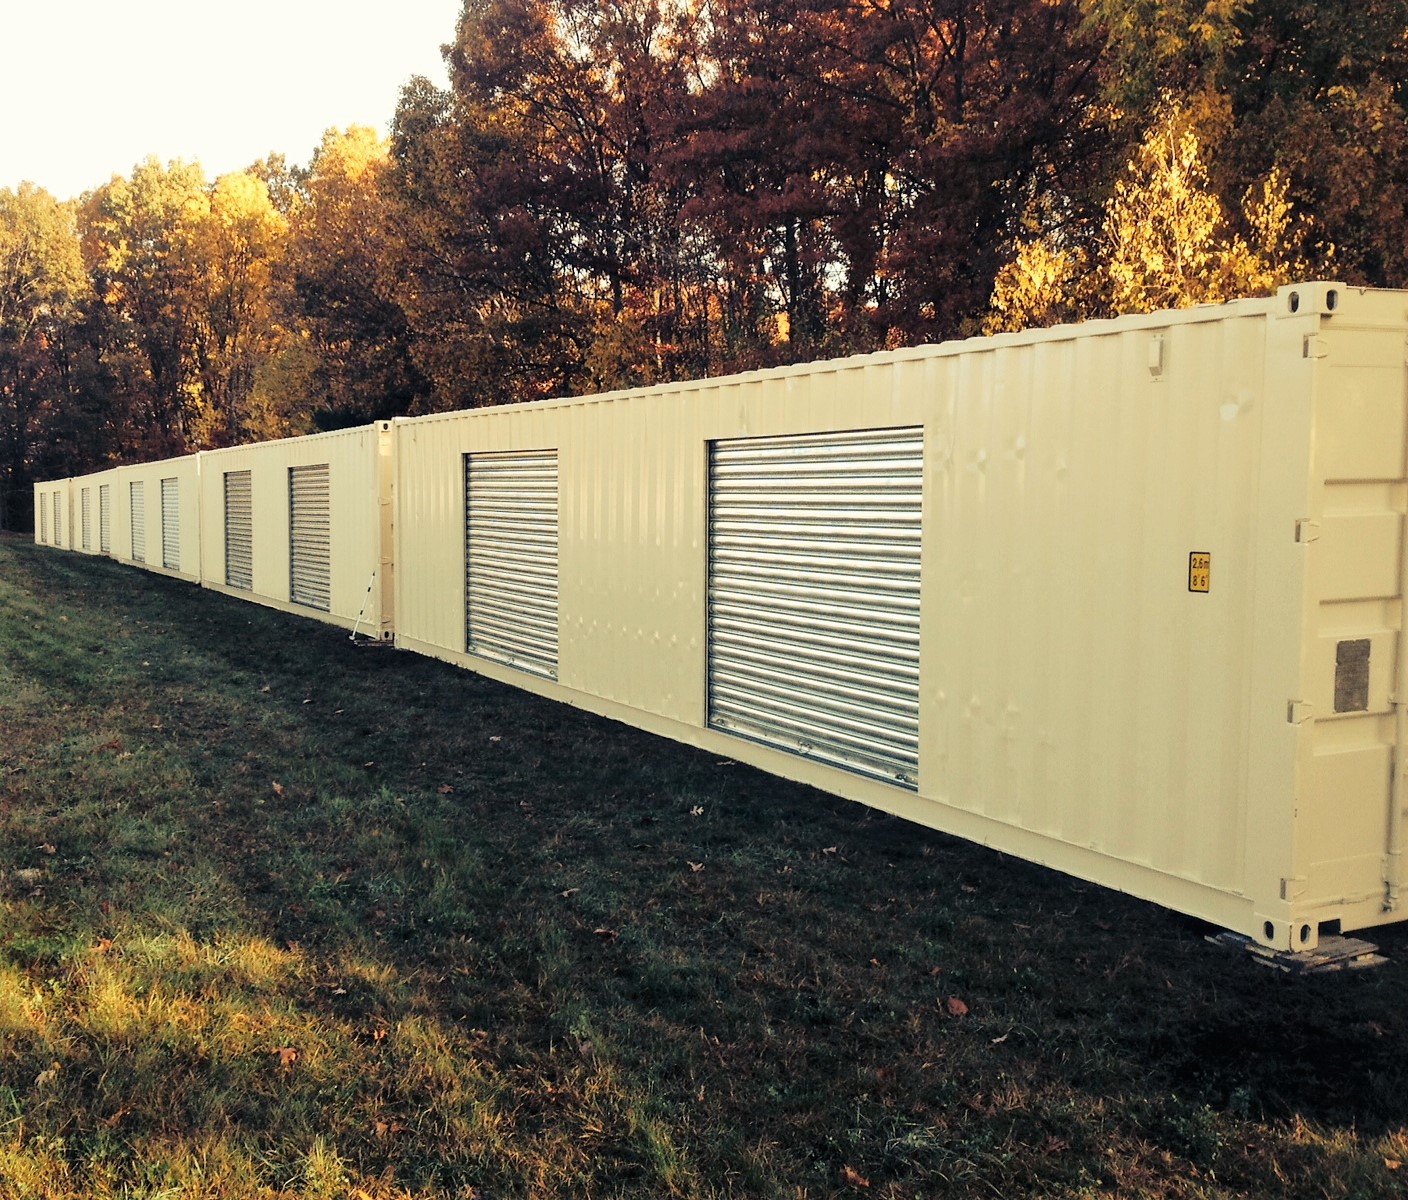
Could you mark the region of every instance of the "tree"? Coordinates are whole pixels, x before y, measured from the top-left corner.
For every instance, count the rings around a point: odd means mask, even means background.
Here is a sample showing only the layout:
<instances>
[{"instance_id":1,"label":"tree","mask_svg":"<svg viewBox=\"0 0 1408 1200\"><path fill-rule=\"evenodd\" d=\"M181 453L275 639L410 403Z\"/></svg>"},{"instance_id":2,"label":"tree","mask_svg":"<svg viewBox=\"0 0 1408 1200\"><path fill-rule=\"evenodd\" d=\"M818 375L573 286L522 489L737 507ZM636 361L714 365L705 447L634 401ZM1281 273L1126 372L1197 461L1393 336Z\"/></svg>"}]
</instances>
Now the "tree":
<instances>
[{"instance_id":1,"label":"tree","mask_svg":"<svg viewBox=\"0 0 1408 1200\"><path fill-rule=\"evenodd\" d=\"M288 267L292 286L286 323L305 340L290 351L281 368L308 390L310 417L319 428L333 428L403 415L424 404L430 386L412 357L409 324L399 300L394 202L389 192L389 145L368 127L352 127L345 131L330 130L325 135L304 179L304 194L293 210Z\"/></svg>"},{"instance_id":2,"label":"tree","mask_svg":"<svg viewBox=\"0 0 1408 1200\"><path fill-rule=\"evenodd\" d=\"M45 427L54 425L53 414L63 408L67 394L62 365L53 352L85 298L87 289L71 205L61 204L43 190L25 182L18 190L0 189L0 528L18 528L28 521L35 466L65 460L64 447L49 444Z\"/></svg>"},{"instance_id":3,"label":"tree","mask_svg":"<svg viewBox=\"0 0 1408 1200\"><path fill-rule=\"evenodd\" d=\"M1170 99L1114 184L1097 236L1088 244L1070 230L1054 230L1018 243L1012 259L998 275L985 328L990 333L1068 320L1222 302L1244 295L1263 294L1312 270L1306 257L1307 222L1297 218L1287 196L1288 180L1277 170L1246 189L1237 212L1230 212L1212 187L1195 122Z\"/></svg>"},{"instance_id":4,"label":"tree","mask_svg":"<svg viewBox=\"0 0 1408 1200\"><path fill-rule=\"evenodd\" d=\"M192 364L199 268L195 257L196 227L210 210L204 175L199 165L174 162L165 167L151 157L134 168L130 179L118 177L91 195L82 213L85 256L98 298L110 319L105 334L107 357L123 357L120 382L145 453L183 453L194 447L208 419Z\"/></svg>"}]
</instances>

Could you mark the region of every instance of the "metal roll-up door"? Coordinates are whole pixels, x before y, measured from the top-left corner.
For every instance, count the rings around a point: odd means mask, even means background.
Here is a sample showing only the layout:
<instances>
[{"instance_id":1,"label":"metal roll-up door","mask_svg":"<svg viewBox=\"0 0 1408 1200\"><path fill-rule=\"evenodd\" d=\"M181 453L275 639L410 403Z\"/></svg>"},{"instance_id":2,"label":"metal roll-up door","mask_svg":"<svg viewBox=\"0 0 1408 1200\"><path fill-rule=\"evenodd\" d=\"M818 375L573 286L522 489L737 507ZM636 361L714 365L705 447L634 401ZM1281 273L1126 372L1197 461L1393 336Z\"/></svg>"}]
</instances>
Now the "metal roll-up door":
<instances>
[{"instance_id":1,"label":"metal roll-up door","mask_svg":"<svg viewBox=\"0 0 1408 1200\"><path fill-rule=\"evenodd\" d=\"M917 786L923 436L919 427L865 432L729 440L712 443L710 457L708 622L709 721L712 726L811 758L913 788Z\"/></svg>"},{"instance_id":2,"label":"metal roll-up door","mask_svg":"<svg viewBox=\"0 0 1408 1200\"><path fill-rule=\"evenodd\" d=\"M54 542L55 546L65 546L67 541L63 534L61 499L61 493L57 491L52 494Z\"/></svg>"},{"instance_id":3,"label":"metal roll-up door","mask_svg":"<svg viewBox=\"0 0 1408 1200\"><path fill-rule=\"evenodd\" d=\"M133 561L145 563L145 535L146 531L144 481L131 481L130 486L130 506L132 557Z\"/></svg>"},{"instance_id":4,"label":"metal roll-up door","mask_svg":"<svg viewBox=\"0 0 1408 1200\"><path fill-rule=\"evenodd\" d=\"M100 484L99 489L99 548L101 553L111 553L111 488L109 484Z\"/></svg>"},{"instance_id":5,"label":"metal roll-up door","mask_svg":"<svg viewBox=\"0 0 1408 1200\"><path fill-rule=\"evenodd\" d=\"M89 552L92 548L91 535L91 488L84 487L80 490L81 502L81 548Z\"/></svg>"},{"instance_id":6,"label":"metal roll-up door","mask_svg":"<svg viewBox=\"0 0 1408 1200\"><path fill-rule=\"evenodd\" d=\"M168 478L160 480L162 533L162 562L165 569L180 570L180 538L179 483L178 478Z\"/></svg>"},{"instance_id":7,"label":"metal roll-up door","mask_svg":"<svg viewBox=\"0 0 1408 1200\"><path fill-rule=\"evenodd\" d=\"M224 473L225 524L225 569L227 586L252 591L252 494L251 471L244 470Z\"/></svg>"},{"instance_id":8,"label":"metal roll-up door","mask_svg":"<svg viewBox=\"0 0 1408 1200\"><path fill-rule=\"evenodd\" d=\"M49 544L49 506L41 494L38 504L40 528L40 544Z\"/></svg>"},{"instance_id":9,"label":"metal roll-up door","mask_svg":"<svg viewBox=\"0 0 1408 1200\"><path fill-rule=\"evenodd\" d=\"M330 612L330 465L324 464L290 468L290 541L291 599L293 603Z\"/></svg>"},{"instance_id":10,"label":"metal roll-up door","mask_svg":"<svg viewBox=\"0 0 1408 1200\"><path fill-rule=\"evenodd\" d=\"M465 455L466 573L466 645L469 653L506 663L522 670L555 679L558 666L558 534L559 511L558 456L557 450Z\"/></svg>"}]
</instances>

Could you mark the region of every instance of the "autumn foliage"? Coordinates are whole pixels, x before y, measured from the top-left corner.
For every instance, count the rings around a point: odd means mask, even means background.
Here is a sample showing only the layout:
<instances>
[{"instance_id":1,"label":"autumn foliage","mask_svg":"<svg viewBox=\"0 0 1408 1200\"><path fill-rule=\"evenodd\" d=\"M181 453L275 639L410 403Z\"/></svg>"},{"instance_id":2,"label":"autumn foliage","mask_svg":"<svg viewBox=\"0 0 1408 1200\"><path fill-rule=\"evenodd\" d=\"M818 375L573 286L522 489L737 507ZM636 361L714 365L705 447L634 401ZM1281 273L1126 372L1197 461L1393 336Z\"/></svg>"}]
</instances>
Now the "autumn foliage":
<instances>
[{"instance_id":1,"label":"autumn foliage","mask_svg":"<svg viewBox=\"0 0 1408 1200\"><path fill-rule=\"evenodd\" d=\"M29 481L137 458L429 411L629 386L977 333L1255 294L1306 273L1393 287L1408 277L1408 0L693 0L467 0L447 55L450 88L410 81L385 140L369 129L330 130L305 168L275 157L211 182L196 164L147 162L66 204L29 185L0 192L0 523L23 524Z\"/></svg>"}]
</instances>

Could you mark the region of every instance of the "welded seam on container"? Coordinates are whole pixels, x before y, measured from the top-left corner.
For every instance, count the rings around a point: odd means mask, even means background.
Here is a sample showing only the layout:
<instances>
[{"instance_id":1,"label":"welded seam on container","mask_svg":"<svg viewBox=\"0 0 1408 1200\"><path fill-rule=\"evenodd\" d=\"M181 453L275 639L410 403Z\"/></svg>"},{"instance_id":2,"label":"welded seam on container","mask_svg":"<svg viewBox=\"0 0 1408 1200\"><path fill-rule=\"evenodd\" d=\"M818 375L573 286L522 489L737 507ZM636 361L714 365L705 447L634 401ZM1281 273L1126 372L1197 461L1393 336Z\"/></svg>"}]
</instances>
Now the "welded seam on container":
<instances>
[{"instance_id":1,"label":"welded seam on container","mask_svg":"<svg viewBox=\"0 0 1408 1200\"><path fill-rule=\"evenodd\" d=\"M466 454L464 458L465 569L465 643L467 652L551 679L557 678L559 639L558 625L559 515L558 460L557 450Z\"/></svg>"},{"instance_id":2,"label":"welded seam on container","mask_svg":"<svg viewBox=\"0 0 1408 1200\"><path fill-rule=\"evenodd\" d=\"M717 441L710 446L708 588L709 724L714 728L847 769L915 789L918 771L920 596L923 439L919 428Z\"/></svg>"}]
</instances>

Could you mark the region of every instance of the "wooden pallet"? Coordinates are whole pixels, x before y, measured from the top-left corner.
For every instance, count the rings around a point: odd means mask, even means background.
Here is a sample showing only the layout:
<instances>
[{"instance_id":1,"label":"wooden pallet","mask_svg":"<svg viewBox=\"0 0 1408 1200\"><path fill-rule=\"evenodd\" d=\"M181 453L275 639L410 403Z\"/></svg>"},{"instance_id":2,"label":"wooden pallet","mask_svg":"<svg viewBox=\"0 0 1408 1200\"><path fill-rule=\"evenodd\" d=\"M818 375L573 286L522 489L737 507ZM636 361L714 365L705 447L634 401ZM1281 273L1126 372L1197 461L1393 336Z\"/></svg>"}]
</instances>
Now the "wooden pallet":
<instances>
[{"instance_id":1,"label":"wooden pallet","mask_svg":"<svg viewBox=\"0 0 1408 1200\"><path fill-rule=\"evenodd\" d=\"M1259 944L1244 935L1225 931L1205 938L1209 943L1226 948L1244 950L1259 965L1291 974L1303 975L1365 969L1381 965L1390 960L1378 953L1377 945L1359 939L1337 935L1323 937L1315 950L1300 952L1274 950Z\"/></svg>"}]
</instances>

